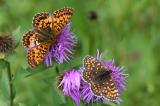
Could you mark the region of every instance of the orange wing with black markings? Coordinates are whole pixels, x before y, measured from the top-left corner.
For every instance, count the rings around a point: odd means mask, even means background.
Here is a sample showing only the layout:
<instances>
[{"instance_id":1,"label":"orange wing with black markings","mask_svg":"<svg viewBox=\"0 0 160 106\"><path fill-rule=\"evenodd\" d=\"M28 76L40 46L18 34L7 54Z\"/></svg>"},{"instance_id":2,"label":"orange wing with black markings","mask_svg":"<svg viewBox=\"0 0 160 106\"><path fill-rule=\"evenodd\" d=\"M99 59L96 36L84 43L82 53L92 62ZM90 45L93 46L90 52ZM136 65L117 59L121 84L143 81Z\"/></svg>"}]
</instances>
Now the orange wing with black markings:
<instances>
[{"instance_id":1,"label":"orange wing with black markings","mask_svg":"<svg viewBox=\"0 0 160 106\"><path fill-rule=\"evenodd\" d=\"M119 99L119 94L118 90L115 86L114 82L112 78L111 77L108 81L108 82L105 83L102 88L102 95L106 98L114 102L115 100Z\"/></svg>"},{"instance_id":2,"label":"orange wing with black markings","mask_svg":"<svg viewBox=\"0 0 160 106\"><path fill-rule=\"evenodd\" d=\"M33 68L40 64L40 63L44 58L46 54L47 54L49 50L51 45L54 41L53 41L55 37L54 36L58 35L67 24L70 20L73 13L73 9L69 8L63 8L56 11L52 14L45 12L36 14L33 19L32 24L34 29L26 33L23 37L23 44L27 49L28 47L28 55L27 53L28 62Z\"/></svg>"},{"instance_id":3,"label":"orange wing with black markings","mask_svg":"<svg viewBox=\"0 0 160 106\"><path fill-rule=\"evenodd\" d=\"M27 59L28 57L28 63L30 64L32 68L34 68L38 65L39 65L42 60L43 60L50 48L51 44L47 43L42 43L37 46L28 50L28 54Z\"/></svg>"},{"instance_id":4,"label":"orange wing with black markings","mask_svg":"<svg viewBox=\"0 0 160 106\"><path fill-rule=\"evenodd\" d=\"M56 34L54 35L58 35L66 25L68 23L69 23L73 14L73 9L71 8L64 8L60 9L54 12L53 15L53 20L52 18L53 22L52 24L54 25L52 25L54 33Z\"/></svg>"},{"instance_id":5,"label":"orange wing with black markings","mask_svg":"<svg viewBox=\"0 0 160 106\"><path fill-rule=\"evenodd\" d=\"M91 85L91 89L94 94L98 96L101 96L101 86L99 84L93 83Z\"/></svg>"},{"instance_id":6,"label":"orange wing with black markings","mask_svg":"<svg viewBox=\"0 0 160 106\"><path fill-rule=\"evenodd\" d=\"M39 13L34 16L32 23L33 27L40 30L44 31L47 30L51 30L52 24L52 18L51 14L50 14L46 12L41 12L43 13Z\"/></svg>"},{"instance_id":7,"label":"orange wing with black markings","mask_svg":"<svg viewBox=\"0 0 160 106\"><path fill-rule=\"evenodd\" d=\"M38 45L42 42L44 41L44 37L43 37L38 33L32 30L30 31L28 31L23 37L22 42L23 40L23 45L28 48L30 48L34 47Z\"/></svg>"}]
</instances>

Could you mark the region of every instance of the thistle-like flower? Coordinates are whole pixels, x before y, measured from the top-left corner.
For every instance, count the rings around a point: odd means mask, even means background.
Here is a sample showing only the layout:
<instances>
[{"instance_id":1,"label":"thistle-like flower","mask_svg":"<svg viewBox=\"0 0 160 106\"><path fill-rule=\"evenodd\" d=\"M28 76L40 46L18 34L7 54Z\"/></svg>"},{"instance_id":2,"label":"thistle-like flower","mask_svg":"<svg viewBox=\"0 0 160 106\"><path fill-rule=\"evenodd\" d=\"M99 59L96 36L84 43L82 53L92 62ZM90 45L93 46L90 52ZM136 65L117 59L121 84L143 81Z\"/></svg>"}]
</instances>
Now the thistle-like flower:
<instances>
[{"instance_id":1,"label":"thistle-like flower","mask_svg":"<svg viewBox=\"0 0 160 106\"><path fill-rule=\"evenodd\" d=\"M14 47L15 46L14 41L14 40L11 34L0 34L0 52L3 53L7 53L11 51Z\"/></svg>"},{"instance_id":2,"label":"thistle-like flower","mask_svg":"<svg viewBox=\"0 0 160 106\"><path fill-rule=\"evenodd\" d=\"M84 59L83 68L82 66L79 70L71 69L67 71L60 76L58 83L58 87L63 91L64 95L69 96L76 102L77 106L81 105L80 104L80 100L82 100L87 103L100 102L110 103L114 103L119 104L121 101L121 97L122 92L125 88L127 75L122 72L123 67L119 67L115 66L115 64L113 60L111 61L101 60L101 55L99 55L99 51L96 56L86 56Z\"/></svg>"},{"instance_id":3,"label":"thistle-like flower","mask_svg":"<svg viewBox=\"0 0 160 106\"><path fill-rule=\"evenodd\" d=\"M83 100L88 103L93 102L101 101L109 103L111 102L114 103L119 104L121 100L120 97L122 92L125 88L126 81L127 75L122 72L123 67L119 67L115 66L114 61L109 61L101 60L99 53L95 57L91 56L86 56L84 60L84 64L83 68L81 68L82 79L84 79L81 82L81 96L82 100Z\"/></svg>"},{"instance_id":4,"label":"thistle-like flower","mask_svg":"<svg viewBox=\"0 0 160 106\"><path fill-rule=\"evenodd\" d=\"M56 38L57 42L56 44L52 44L50 49L48 53L45 57L45 62L47 66L51 66L52 64L52 58L57 59L55 60L59 63L63 63L65 61L69 61L71 57L71 54L73 54L73 49L77 42L77 40L73 32L70 32L70 24L67 24L65 28L60 33Z\"/></svg>"},{"instance_id":5,"label":"thistle-like flower","mask_svg":"<svg viewBox=\"0 0 160 106\"><path fill-rule=\"evenodd\" d=\"M60 88L64 94L65 95L71 97L75 102L77 106L80 106L80 85L81 77L80 73L76 70L75 69L72 69L68 70L62 74L59 78L58 84L58 88Z\"/></svg>"}]
</instances>

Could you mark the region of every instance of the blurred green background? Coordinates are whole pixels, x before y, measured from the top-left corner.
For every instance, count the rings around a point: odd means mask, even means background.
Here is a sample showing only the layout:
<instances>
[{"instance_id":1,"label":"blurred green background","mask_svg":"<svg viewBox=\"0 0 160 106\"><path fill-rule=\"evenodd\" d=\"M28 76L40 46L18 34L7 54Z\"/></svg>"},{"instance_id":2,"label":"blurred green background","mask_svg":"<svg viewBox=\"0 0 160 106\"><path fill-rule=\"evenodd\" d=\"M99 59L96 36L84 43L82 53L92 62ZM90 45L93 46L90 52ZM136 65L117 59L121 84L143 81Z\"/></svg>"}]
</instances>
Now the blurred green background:
<instances>
[{"instance_id":1,"label":"blurred green background","mask_svg":"<svg viewBox=\"0 0 160 106\"><path fill-rule=\"evenodd\" d=\"M125 71L129 76L127 82L127 89L123 93L122 98L123 102L119 105L124 106L160 106L160 35L160 0L78 0L8 0L0 0L0 32L11 32L16 40L17 47L12 53L5 55L1 53L0 58L10 63L11 71L13 75L13 80L14 106L73 106L76 104L69 98L63 97L62 93L57 90L55 82L57 78L58 72L62 72L71 67L78 68L82 63L83 57L88 54L95 54L98 48L103 54L103 59L115 59L116 65L125 66ZM47 13L63 7L70 7L74 8L74 14L72 18L72 30L76 35L78 39L78 44L75 49L74 59L67 63L59 65L56 62L53 67L48 68L43 64L34 70L28 68L26 56L21 40L24 33L31 29L31 23L33 16L37 13L46 11ZM0 106L9 106L10 102L10 98L9 83L7 73L7 69L4 64L0 62ZM88 104L94 106L106 106L106 104L98 104ZM84 103L81 103L81 106L88 106Z\"/></svg>"}]
</instances>

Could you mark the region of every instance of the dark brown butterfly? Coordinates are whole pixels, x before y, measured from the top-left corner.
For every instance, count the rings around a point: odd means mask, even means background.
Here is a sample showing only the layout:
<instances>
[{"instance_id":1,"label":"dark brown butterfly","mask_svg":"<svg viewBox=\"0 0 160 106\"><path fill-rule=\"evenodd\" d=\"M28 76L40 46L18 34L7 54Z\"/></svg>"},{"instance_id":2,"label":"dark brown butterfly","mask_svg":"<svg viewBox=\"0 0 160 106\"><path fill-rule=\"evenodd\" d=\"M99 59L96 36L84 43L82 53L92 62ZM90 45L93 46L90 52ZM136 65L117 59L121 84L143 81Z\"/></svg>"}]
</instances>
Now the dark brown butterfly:
<instances>
[{"instance_id":1,"label":"dark brown butterfly","mask_svg":"<svg viewBox=\"0 0 160 106\"><path fill-rule=\"evenodd\" d=\"M101 96L109 100L114 102L115 101L119 98L119 95L118 90L115 85L111 75L111 71L109 70L105 67L103 65L100 61L95 58L91 56L86 56L88 57L85 57L84 61L84 65L83 78L86 82L90 84L91 89L94 94L94 95L99 96Z\"/></svg>"}]
</instances>

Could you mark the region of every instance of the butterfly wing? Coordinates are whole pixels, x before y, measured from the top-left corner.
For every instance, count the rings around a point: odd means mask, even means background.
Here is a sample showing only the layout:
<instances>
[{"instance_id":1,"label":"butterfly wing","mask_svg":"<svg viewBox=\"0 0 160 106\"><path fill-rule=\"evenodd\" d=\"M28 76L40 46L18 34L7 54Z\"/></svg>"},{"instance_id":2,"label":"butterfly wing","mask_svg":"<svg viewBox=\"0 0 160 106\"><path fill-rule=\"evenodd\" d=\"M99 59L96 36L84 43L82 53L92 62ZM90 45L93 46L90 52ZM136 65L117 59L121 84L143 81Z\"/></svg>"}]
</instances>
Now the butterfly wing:
<instances>
[{"instance_id":1,"label":"butterfly wing","mask_svg":"<svg viewBox=\"0 0 160 106\"><path fill-rule=\"evenodd\" d=\"M53 27L54 34L57 35L59 34L66 25L68 23L69 23L70 20L73 14L73 9L71 8L63 8L61 9L60 9L54 12L53 15L53 23L51 24L53 24L52 28Z\"/></svg>"},{"instance_id":2,"label":"butterfly wing","mask_svg":"<svg viewBox=\"0 0 160 106\"><path fill-rule=\"evenodd\" d=\"M27 48L31 48L35 47L45 40L45 38L38 33L32 30L30 31L28 31L23 37L22 42L23 40L23 45Z\"/></svg>"},{"instance_id":3,"label":"butterfly wing","mask_svg":"<svg viewBox=\"0 0 160 106\"><path fill-rule=\"evenodd\" d=\"M93 72L91 71L87 71L85 70L82 75L83 75L83 78L86 82L91 83L92 83L92 81L93 77L92 79Z\"/></svg>"},{"instance_id":4,"label":"butterfly wing","mask_svg":"<svg viewBox=\"0 0 160 106\"><path fill-rule=\"evenodd\" d=\"M53 15L46 12L36 14L33 19L32 23L34 28L38 29L40 31L52 33L51 31L53 31L55 35L58 35L70 20L72 15L73 15L73 9L69 8L63 8L61 9L60 9L54 12Z\"/></svg>"},{"instance_id":5,"label":"butterfly wing","mask_svg":"<svg viewBox=\"0 0 160 106\"><path fill-rule=\"evenodd\" d=\"M95 59L90 56L86 56L84 59L84 63L83 61L84 66L84 70L82 74L84 80L88 82L88 83L92 83L93 77L93 70L94 72L93 68L95 67L93 63L92 63Z\"/></svg>"},{"instance_id":6,"label":"butterfly wing","mask_svg":"<svg viewBox=\"0 0 160 106\"><path fill-rule=\"evenodd\" d=\"M98 96L101 96L101 85L94 83L91 84L91 89L94 94Z\"/></svg>"},{"instance_id":7,"label":"butterfly wing","mask_svg":"<svg viewBox=\"0 0 160 106\"><path fill-rule=\"evenodd\" d=\"M83 66L84 64L85 69L92 71L105 70L106 70L104 66L103 66L101 62L92 56L86 56L84 59Z\"/></svg>"},{"instance_id":8,"label":"butterfly wing","mask_svg":"<svg viewBox=\"0 0 160 106\"><path fill-rule=\"evenodd\" d=\"M82 75L84 80L88 82L89 84L90 82L92 92L96 95L99 96L101 95L101 85L100 84L95 82L94 80L95 80L98 73L102 71L98 71L100 70L104 70L104 68L102 64L95 58L91 56L86 56L84 59L84 66L85 70L84 70Z\"/></svg>"},{"instance_id":9,"label":"butterfly wing","mask_svg":"<svg viewBox=\"0 0 160 106\"><path fill-rule=\"evenodd\" d=\"M87 56L84 60L84 66L85 70L83 72L83 79L89 83L90 83L92 92L96 95L99 96L103 96L108 99L113 101L117 99L118 97L118 91L115 86L114 81L112 80L110 72L102 65L102 63L95 58L91 56Z\"/></svg>"},{"instance_id":10,"label":"butterfly wing","mask_svg":"<svg viewBox=\"0 0 160 106\"><path fill-rule=\"evenodd\" d=\"M43 43L39 44L39 45L28 50L28 54L27 59L28 57L28 62L32 68L34 68L39 65L42 60L43 60L50 48L51 44L49 43Z\"/></svg>"},{"instance_id":11,"label":"butterfly wing","mask_svg":"<svg viewBox=\"0 0 160 106\"><path fill-rule=\"evenodd\" d=\"M39 65L42 60L43 60L45 55L46 55L49 50L51 43L47 42L49 43L45 43L46 39L45 37L33 30L32 30L28 32L23 36L23 44L27 49L28 47L27 54L28 52L27 56L28 62L30 66L34 68L38 65Z\"/></svg>"},{"instance_id":12,"label":"butterfly wing","mask_svg":"<svg viewBox=\"0 0 160 106\"><path fill-rule=\"evenodd\" d=\"M104 70L105 69L101 63L95 58L91 56L86 56L84 59L83 66L84 64L83 78L83 79L89 83L93 83L93 79L94 80L97 73L97 70Z\"/></svg>"},{"instance_id":13,"label":"butterfly wing","mask_svg":"<svg viewBox=\"0 0 160 106\"><path fill-rule=\"evenodd\" d=\"M39 30L44 31L48 31L46 32L51 31L52 23L52 18L51 14L50 14L46 12L41 12L43 13L39 13L35 15L32 21L32 23L33 27Z\"/></svg>"},{"instance_id":14,"label":"butterfly wing","mask_svg":"<svg viewBox=\"0 0 160 106\"><path fill-rule=\"evenodd\" d=\"M110 75L110 79L108 79L106 83L105 82L104 87L103 85L101 89L103 97L107 98L109 100L114 102L115 101L119 98L119 95L118 90L115 85L113 79L111 77Z\"/></svg>"}]
</instances>

